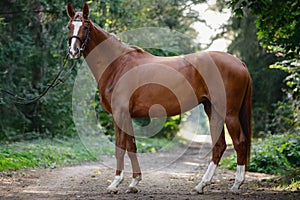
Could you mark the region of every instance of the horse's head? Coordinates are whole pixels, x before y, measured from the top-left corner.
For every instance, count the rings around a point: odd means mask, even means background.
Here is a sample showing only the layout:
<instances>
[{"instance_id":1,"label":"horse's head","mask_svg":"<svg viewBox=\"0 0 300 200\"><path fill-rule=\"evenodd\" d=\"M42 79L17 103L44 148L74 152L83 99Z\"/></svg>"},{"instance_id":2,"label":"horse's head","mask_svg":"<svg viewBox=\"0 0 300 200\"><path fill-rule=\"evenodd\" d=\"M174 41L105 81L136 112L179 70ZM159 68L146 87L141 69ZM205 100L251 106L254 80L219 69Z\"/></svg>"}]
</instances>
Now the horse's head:
<instances>
[{"instance_id":1,"label":"horse's head","mask_svg":"<svg viewBox=\"0 0 300 200\"><path fill-rule=\"evenodd\" d=\"M66 10L68 15L70 19L68 23L69 35L68 34L69 48L69 58L72 59L76 59L80 58L89 38L90 28L89 14L89 9L87 4L85 3L83 7L82 12L75 12L71 4L72 3L68 3Z\"/></svg>"}]
</instances>

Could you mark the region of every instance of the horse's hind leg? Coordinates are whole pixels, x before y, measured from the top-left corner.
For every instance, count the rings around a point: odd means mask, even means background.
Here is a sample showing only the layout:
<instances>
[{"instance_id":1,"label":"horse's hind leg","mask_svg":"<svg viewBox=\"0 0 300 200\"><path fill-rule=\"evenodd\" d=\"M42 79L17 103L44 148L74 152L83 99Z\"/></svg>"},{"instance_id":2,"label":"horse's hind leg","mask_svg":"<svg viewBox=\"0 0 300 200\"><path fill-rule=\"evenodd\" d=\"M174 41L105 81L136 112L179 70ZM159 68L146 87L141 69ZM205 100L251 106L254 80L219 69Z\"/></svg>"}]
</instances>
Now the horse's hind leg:
<instances>
[{"instance_id":1,"label":"horse's hind leg","mask_svg":"<svg viewBox=\"0 0 300 200\"><path fill-rule=\"evenodd\" d=\"M247 159L247 140L242 128L240 122L238 115L238 114L235 115L226 117L226 123L228 130L233 142L235 151L237 152L237 168L235 180L234 184L231 188L231 191L236 192L237 192L244 181L245 177L245 166Z\"/></svg>"},{"instance_id":2,"label":"horse's hind leg","mask_svg":"<svg viewBox=\"0 0 300 200\"><path fill-rule=\"evenodd\" d=\"M204 187L210 184L218 164L226 148L225 136L224 129L223 121L221 117L215 113L213 117L211 113L211 108L210 104L205 104L204 106L206 114L207 114L210 122L210 129L212 140L213 147L212 148L212 159L205 174L204 174L200 183L196 186L192 192L193 193L197 193L202 194L203 192Z\"/></svg>"},{"instance_id":3,"label":"horse's hind leg","mask_svg":"<svg viewBox=\"0 0 300 200\"><path fill-rule=\"evenodd\" d=\"M209 185L210 184L216 169L219 162L226 148L225 138L224 129L223 129L219 138L215 145L213 146L212 151L212 159L205 173L202 178L201 182L196 186L192 192L195 193L203 194L203 191L204 187Z\"/></svg>"}]
</instances>

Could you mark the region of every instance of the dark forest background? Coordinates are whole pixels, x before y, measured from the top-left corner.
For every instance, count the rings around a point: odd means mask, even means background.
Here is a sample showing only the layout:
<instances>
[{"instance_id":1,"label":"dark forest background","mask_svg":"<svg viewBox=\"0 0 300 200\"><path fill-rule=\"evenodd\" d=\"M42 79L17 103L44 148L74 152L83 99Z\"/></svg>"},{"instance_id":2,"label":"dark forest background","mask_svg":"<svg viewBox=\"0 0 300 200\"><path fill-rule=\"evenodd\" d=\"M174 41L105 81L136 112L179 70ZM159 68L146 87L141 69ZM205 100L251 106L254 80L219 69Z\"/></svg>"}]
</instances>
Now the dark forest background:
<instances>
[{"instance_id":1,"label":"dark forest background","mask_svg":"<svg viewBox=\"0 0 300 200\"><path fill-rule=\"evenodd\" d=\"M232 41L228 48L228 52L234 54L246 63L250 71L253 81L253 132L259 147L253 154L253 160L252 167L259 171L259 167L264 165L287 168L293 170L299 166L300 150L299 106L300 74L299 48L300 32L300 3L296 0L288 0L284 1L276 0L269 1L245 0L227 0L218 2L209 8L217 12L229 7L232 11L232 17L223 27L223 33L214 36L211 40L224 37ZM68 1L60 0L1 0L0 8L0 90L8 90L25 98L32 98L41 93L54 78L62 64L67 50L67 30L66 26L68 19L65 11L65 7ZM78 135L72 117L72 90L77 67L64 83L51 91L39 101L26 105L16 104L11 97L4 93L0 93L0 143L4 145L22 141L47 140L73 138ZM189 36L192 40L196 39L198 33L190 26L196 22L205 22L198 11L193 8L198 4L207 2L203 0L155 0L151 1L135 0L96 0L87 2L91 10L90 18L105 30L116 35L125 31L143 27L165 27ZM171 138L178 131L181 117L170 118L161 133L156 136L162 138ZM111 116L104 112L99 104L94 107L101 116L101 123L109 135L113 135ZM160 49L146 49L157 55L168 56L174 54ZM205 50L200 48L201 44L185 47L191 52ZM74 8L80 9L85 1L72 1ZM264 169L260 171L271 173L273 169ZM8 154L6 158L12 155Z\"/></svg>"}]
</instances>

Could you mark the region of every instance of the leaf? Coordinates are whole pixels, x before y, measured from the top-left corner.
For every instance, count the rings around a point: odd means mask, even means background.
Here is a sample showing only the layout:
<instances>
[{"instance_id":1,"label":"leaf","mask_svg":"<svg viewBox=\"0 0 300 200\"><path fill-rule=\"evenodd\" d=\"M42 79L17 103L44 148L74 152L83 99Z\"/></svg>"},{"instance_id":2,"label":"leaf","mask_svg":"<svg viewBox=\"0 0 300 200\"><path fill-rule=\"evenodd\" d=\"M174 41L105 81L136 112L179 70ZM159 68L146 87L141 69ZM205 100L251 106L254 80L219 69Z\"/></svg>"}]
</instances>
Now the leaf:
<instances>
[{"instance_id":1,"label":"leaf","mask_svg":"<svg viewBox=\"0 0 300 200\"><path fill-rule=\"evenodd\" d=\"M283 144L282 144L279 150L280 153L284 153L282 152L286 149L285 148L291 143L287 142Z\"/></svg>"},{"instance_id":2,"label":"leaf","mask_svg":"<svg viewBox=\"0 0 300 200\"><path fill-rule=\"evenodd\" d=\"M103 173L100 171L96 171L95 174L97 175L101 175Z\"/></svg>"},{"instance_id":3,"label":"leaf","mask_svg":"<svg viewBox=\"0 0 300 200\"><path fill-rule=\"evenodd\" d=\"M240 8L238 8L234 10L234 14L236 16L234 17L241 18L244 16L243 10Z\"/></svg>"}]
</instances>

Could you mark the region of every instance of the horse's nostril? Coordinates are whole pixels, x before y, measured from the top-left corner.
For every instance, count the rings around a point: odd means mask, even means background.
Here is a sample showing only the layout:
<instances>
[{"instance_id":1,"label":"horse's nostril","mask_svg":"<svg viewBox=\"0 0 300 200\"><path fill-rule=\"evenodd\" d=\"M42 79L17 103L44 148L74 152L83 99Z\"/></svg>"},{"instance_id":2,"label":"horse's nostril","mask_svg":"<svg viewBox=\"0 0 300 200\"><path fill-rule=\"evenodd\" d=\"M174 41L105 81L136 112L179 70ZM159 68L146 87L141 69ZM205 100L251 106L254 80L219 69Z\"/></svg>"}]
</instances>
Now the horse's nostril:
<instances>
[{"instance_id":1,"label":"horse's nostril","mask_svg":"<svg viewBox=\"0 0 300 200\"><path fill-rule=\"evenodd\" d=\"M79 48L74 48L76 49L70 48L69 51L70 54L74 56L76 55L80 52Z\"/></svg>"}]
</instances>

